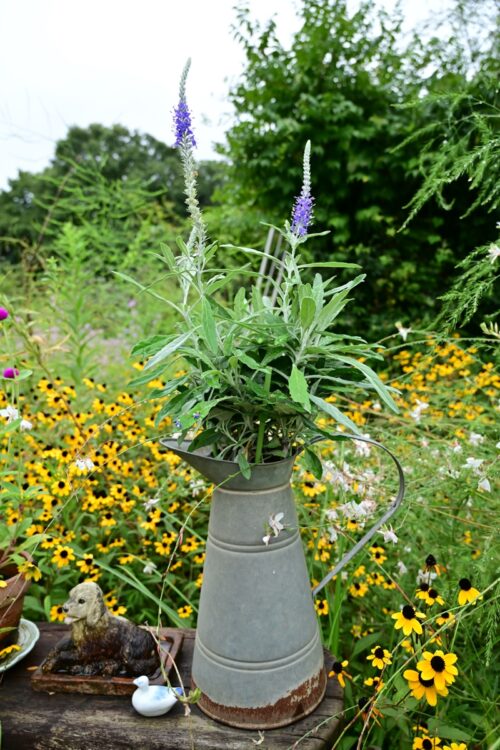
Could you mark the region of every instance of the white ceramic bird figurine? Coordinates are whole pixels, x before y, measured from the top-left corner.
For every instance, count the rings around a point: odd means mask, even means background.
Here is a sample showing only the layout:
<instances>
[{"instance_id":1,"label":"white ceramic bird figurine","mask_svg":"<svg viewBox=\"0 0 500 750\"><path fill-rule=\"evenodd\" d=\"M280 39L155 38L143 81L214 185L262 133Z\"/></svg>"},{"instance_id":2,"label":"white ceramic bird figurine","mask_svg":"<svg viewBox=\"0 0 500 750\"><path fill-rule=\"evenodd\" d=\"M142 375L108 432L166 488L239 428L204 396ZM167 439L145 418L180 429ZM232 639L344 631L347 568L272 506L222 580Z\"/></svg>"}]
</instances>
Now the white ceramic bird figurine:
<instances>
[{"instance_id":1,"label":"white ceramic bird figurine","mask_svg":"<svg viewBox=\"0 0 500 750\"><path fill-rule=\"evenodd\" d=\"M149 717L154 717L162 715L168 712L176 702L179 696L183 691L179 688L171 688L166 686L154 685L149 685L149 680L147 676L140 676L132 681L137 686L137 690L132 694L132 704L136 711L142 715Z\"/></svg>"}]
</instances>

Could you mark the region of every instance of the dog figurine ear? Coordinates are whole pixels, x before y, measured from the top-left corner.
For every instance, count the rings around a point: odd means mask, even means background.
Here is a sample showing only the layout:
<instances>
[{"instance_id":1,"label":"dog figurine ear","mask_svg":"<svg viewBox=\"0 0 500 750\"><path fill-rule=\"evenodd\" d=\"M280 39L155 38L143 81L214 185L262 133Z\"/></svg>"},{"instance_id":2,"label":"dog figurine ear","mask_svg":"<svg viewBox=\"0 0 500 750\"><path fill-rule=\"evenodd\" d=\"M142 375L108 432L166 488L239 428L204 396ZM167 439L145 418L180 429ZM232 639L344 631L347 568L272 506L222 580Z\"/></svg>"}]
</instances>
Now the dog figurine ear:
<instances>
[{"instance_id":1,"label":"dog figurine ear","mask_svg":"<svg viewBox=\"0 0 500 750\"><path fill-rule=\"evenodd\" d=\"M96 595L91 609L87 615L87 624L91 627L95 627L106 613L106 605L105 605L101 590L98 588L96 591Z\"/></svg>"}]
</instances>

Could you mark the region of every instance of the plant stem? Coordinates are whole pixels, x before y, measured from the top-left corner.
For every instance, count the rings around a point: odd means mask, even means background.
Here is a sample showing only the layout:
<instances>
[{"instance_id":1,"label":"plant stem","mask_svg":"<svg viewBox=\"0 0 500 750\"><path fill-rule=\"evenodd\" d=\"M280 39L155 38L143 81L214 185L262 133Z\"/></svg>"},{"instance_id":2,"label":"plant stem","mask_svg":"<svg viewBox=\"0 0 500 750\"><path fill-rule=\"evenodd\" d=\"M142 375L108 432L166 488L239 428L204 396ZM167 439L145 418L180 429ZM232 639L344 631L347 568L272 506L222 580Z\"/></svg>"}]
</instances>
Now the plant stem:
<instances>
[{"instance_id":1,"label":"plant stem","mask_svg":"<svg viewBox=\"0 0 500 750\"><path fill-rule=\"evenodd\" d=\"M255 458L255 464L261 463L262 459L262 451L264 438L265 428L265 414L261 414L257 439ZM266 372L264 383L264 388L267 394L269 395L272 375L271 369L270 371Z\"/></svg>"}]
</instances>

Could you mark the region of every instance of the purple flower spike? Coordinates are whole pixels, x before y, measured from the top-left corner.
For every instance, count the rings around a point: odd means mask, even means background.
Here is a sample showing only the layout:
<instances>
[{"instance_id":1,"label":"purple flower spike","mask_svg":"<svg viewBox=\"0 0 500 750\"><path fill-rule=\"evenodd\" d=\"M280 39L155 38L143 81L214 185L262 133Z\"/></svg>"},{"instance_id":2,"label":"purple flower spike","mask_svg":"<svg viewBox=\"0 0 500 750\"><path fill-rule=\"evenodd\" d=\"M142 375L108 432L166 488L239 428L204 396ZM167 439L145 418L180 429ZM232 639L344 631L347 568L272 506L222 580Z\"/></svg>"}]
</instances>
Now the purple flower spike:
<instances>
[{"instance_id":1,"label":"purple flower spike","mask_svg":"<svg viewBox=\"0 0 500 750\"><path fill-rule=\"evenodd\" d=\"M174 122L176 139L175 143L175 147L181 146L185 138L193 147L197 146L192 129L191 116L187 103L184 99L180 99L177 107L174 111Z\"/></svg>"},{"instance_id":2,"label":"purple flower spike","mask_svg":"<svg viewBox=\"0 0 500 750\"><path fill-rule=\"evenodd\" d=\"M9 312L6 308L0 307L0 321L2 321L8 318L9 316Z\"/></svg>"},{"instance_id":3,"label":"purple flower spike","mask_svg":"<svg viewBox=\"0 0 500 750\"><path fill-rule=\"evenodd\" d=\"M292 218L292 224L291 228L293 233L300 237L306 235L309 227L312 222L313 202L313 197L309 194L300 193L302 194L297 198L293 209Z\"/></svg>"},{"instance_id":4,"label":"purple flower spike","mask_svg":"<svg viewBox=\"0 0 500 750\"><path fill-rule=\"evenodd\" d=\"M19 374L19 370L16 368L10 367L3 370L3 377L9 379L15 379Z\"/></svg>"},{"instance_id":5,"label":"purple flower spike","mask_svg":"<svg viewBox=\"0 0 500 750\"><path fill-rule=\"evenodd\" d=\"M302 237L306 235L313 218L313 206L314 200L311 194L310 159L311 142L307 141L304 151L303 166L303 181L301 193L296 199L292 213L291 231L298 237Z\"/></svg>"}]
</instances>

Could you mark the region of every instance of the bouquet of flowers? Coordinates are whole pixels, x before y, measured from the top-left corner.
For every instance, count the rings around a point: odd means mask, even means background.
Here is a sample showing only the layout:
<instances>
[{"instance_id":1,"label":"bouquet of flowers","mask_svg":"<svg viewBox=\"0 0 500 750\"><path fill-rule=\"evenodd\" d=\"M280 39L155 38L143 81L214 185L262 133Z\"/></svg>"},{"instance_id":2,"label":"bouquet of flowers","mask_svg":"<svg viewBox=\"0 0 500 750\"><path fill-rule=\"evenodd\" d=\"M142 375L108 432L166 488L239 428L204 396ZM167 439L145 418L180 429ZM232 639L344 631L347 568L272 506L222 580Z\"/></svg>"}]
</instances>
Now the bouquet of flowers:
<instances>
[{"instance_id":1,"label":"bouquet of flowers","mask_svg":"<svg viewBox=\"0 0 500 750\"><path fill-rule=\"evenodd\" d=\"M191 435L190 451L209 446L212 456L237 462L244 476L249 475L251 465L287 458L321 431L315 423L319 415L330 417L344 429L357 434L357 426L333 403L339 395L352 399L356 392L375 392L388 408L397 411L389 390L366 363L366 359L381 358L374 346L357 336L335 332L335 323L349 301L349 293L366 278L361 274L339 286L332 275L325 278L315 269L360 268L355 264L331 262L304 263L300 253L301 245L318 235L309 232L313 219L314 200L311 191L310 161L311 145L308 141L304 151L302 188L294 204L290 220L274 230L282 235L286 248L280 256L271 259L280 272L269 280L273 294L263 295L252 260L271 256L263 250L239 247L249 262L237 270L214 267L218 243L209 240L197 196L197 171L194 156L195 140L186 94L189 60L181 77L179 101L175 111L176 144L182 161L187 208L192 225L188 240L177 239L177 252L163 245L161 258L168 270L167 275L179 284L180 301L167 300L178 316L177 330L139 342L132 351L146 360L143 375L134 381L137 385L164 376L177 361L186 372L168 379L163 387L154 391L152 396L166 399L157 419L172 418L182 441ZM306 451L314 472L321 474L320 462L311 450ZM234 296L230 294L237 276L239 289Z\"/></svg>"}]
</instances>

